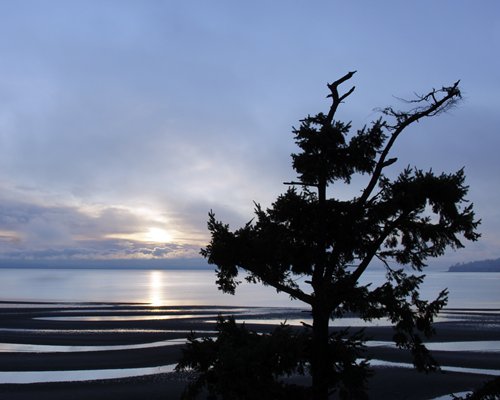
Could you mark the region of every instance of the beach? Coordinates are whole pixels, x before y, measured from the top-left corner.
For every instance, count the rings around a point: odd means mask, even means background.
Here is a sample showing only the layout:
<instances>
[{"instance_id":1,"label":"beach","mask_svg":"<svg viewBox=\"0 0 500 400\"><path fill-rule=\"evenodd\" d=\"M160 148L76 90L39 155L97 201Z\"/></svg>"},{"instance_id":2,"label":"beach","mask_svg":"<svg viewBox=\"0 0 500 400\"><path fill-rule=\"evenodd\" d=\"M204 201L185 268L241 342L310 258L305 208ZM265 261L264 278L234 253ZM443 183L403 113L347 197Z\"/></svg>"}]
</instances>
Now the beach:
<instances>
[{"instance_id":1,"label":"beach","mask_svg":"<svg viewBox=\"0 0 500 400\"><path fill-rule=\"evenodd\" d=\"M0 351L0 398L5 399L156 399L178 399L190 377L190 373L177 373L172 370L179 359L185 339L192 330L201 336L213 336L217 314L234 315L237 320L245 321L248 328L263 332L270 330L277 321L298 321L309 318L304 310L291 308L184 306L180 307L168 306L155 307L150 305L133 303L22 303L0 302ZM437 333L428 345L436 347L433 354L443 367L443 371L429 374L418 373L408 365L411 361L409 352L391 347L392 328L386 324L365 327L370 340L367 354L372 360L374 375L369 381L369 396L374 399L430 399L442 395L472 390L500 372L497 347L500 336L500 310L450 310L443 313L436 325Z\"/></svg>"}]
</instances>

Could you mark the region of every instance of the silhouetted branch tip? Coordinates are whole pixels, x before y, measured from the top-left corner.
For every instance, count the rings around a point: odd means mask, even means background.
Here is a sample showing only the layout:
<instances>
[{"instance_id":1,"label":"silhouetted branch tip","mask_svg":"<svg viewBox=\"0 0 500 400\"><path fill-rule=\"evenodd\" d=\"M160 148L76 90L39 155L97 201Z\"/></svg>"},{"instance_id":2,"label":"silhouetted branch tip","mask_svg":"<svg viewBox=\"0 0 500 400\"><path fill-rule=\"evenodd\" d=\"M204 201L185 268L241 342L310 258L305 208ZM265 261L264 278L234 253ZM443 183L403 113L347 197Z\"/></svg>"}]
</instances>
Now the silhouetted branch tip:
<instances>
[{"instance_id":1,"label":"silhouetted branch tip","mask_svg":"<svg viewBox=\"0 0 500 400\"><path fill-rule=\"evenodd\" d=\"M329 88L331 90L338 87L339 85L348 80L352 78L353 76L357 71L355 70L356 71L351 71L339 79L330 84L326 84Z\"/></svg>"},{"instance_id":2,"label":"silhouetted branch tip","mask_svg":"<svg viewBox=\"0 0 500 400\"><path fill-rule=\"evenodd\" d=\"M332 104L326 119L325 126L332 123L337 109L340 103L347 97L355 90L354 86L347 92L339 97L338 86L344 82L352 78L356 71L351 71L345 75L341 78L330 84L327 84L327 86L330 90L331 94L327 95L327 98L332 98Z\"/></svg>"},{"instance_id":3,"label":"silhouetted branch tip","mask_svg":"<svg viewBox=\"0 0 500 400\"><path fill-rule=\"evenodd\" d=\"M395 98L407 104L416 104L417 106L409 110L403 111L388 107L382 109L378 109L382 114L393 117L396 119L398 125L412 119L416 121L422 117L426 117L435 116L447 111L454 107L462 97L459 87L460 79L451 86L438 89L433 89L428 93L424 95L415 94L415 98L410 100L397 97Z\"/></svg>"},{"instance_id":4,"label":"silhouetted branch tip","mask_svg":"<svg viewBox=\"0 0 500 400\"><path fill-rule=\"evenodd\" d=\"M397 163L398 158L392 158L388 160L383 163L382 166L384 168L389 166L395 163L396 161Z\"/></svg>"},{"instance_id":5,"label":"silhouetted branch tip","mask_svg":"<svg viewBox=\"0 0 500 400\"><path fill-rule=\"evenodd\" d=\"M343 101L346 98L351 94L354 92L355 88L355 86L353 86L349 91L339 98L339 101Z\"/></svg>"}]
</instances>

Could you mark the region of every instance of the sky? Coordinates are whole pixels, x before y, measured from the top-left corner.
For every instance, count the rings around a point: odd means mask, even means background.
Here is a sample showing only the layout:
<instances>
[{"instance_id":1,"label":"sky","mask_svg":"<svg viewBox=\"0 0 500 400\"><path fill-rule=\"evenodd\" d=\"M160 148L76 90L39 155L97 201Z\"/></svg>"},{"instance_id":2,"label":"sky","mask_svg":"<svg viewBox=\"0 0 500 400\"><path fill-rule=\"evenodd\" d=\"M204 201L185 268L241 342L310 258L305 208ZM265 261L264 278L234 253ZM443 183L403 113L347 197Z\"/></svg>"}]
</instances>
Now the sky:
<instances>
[{"instance_id":1,"label":"sky","mask_svg":"<svg viewBox=\"0 0 500 400\"><path fill-rule=\"evenodd\" d=\"M140 262L152 259L181 266L199 257L199 249L208 243L207 214L211 209L234 229L251 219L255 201L266 207L287 188L282 183L295 178L290 156L296 150L291 129L302 117L329 109L327 84L352 70L358 70L351 82L357 88L337 113L339 120L352 121L354 130L380 117L378 109L390 105L404 109L400 100L460 81L464 100L448 113L422 121L406 132L393 151L399 160L388 173L394 174L409 165L440 172L453 172L465 166L470 201L474 203L477 216L482 219L482 239L457 252L449 251L439 262L444 264L500 257L500 157L500 3L496 0L424 0L417 2L386 1L303 1L147 0L0 0L0 259L7 262L64 263L132 259ZM350 187L334 186L331 194L341 197L358 194L361 188L356 180Z\"/></svg>"}]
</instances>

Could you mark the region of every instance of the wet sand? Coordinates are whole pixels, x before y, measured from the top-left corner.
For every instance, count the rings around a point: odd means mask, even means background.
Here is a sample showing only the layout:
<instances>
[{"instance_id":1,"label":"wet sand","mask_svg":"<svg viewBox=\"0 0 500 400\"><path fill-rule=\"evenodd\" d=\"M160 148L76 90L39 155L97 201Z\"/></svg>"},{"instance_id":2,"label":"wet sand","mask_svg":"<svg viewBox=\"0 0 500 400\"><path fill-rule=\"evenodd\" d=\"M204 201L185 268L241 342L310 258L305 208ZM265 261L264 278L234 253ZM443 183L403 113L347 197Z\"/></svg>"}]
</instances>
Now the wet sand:
<instances>
[{"instance_id":1,"label":"wet sand","mask_svg":"<svg viewBox=\"0 0 500 400\"><path fill-rule=\"evenodd\" d=\"M251 319L308 317L303 312L286 309L211 307L154 307L137 304L16 304L0 303L0 343L69 346L100 346L133 345L183 338L192 330L209 336L214 328L214 317L220 313L246 319L248 328L263 331L271 329L269 325L251 323ZM22 384L0 383L0 399L6 399L148 399L175 399L179 397L190 375L185 373L163 373L130 378L93 380L78 382L26 383ZM28 352L10 351L8 347L0 354L0 378L4 371L18 371L19 376L28 371L98 370L154 367L175 364L180 357L182 344L155 347L97 351L73 351L69 348L60 352L36 349ZM429 399L443 394L472 390L493 376L447 371L422 375L410 368L377 366L369 384L370 399ZM500 340L500 312L489 313L478 310L450 310L436 326L437 334L432 341L443 342L490 340ZM500 370L499 352L458 351L434 351L435 358L444 366ZM403 363L411 362L407 352L385 346L369 347L369 355L372 359ZM391 341L392 329L386 326L366 328L367 334L377 341ZM94 320L78 320L79 317L93 317ZM146 317L167 319L125 319ZM117 321L108 317L120 317Z\"/></svg>"}]
</instances>

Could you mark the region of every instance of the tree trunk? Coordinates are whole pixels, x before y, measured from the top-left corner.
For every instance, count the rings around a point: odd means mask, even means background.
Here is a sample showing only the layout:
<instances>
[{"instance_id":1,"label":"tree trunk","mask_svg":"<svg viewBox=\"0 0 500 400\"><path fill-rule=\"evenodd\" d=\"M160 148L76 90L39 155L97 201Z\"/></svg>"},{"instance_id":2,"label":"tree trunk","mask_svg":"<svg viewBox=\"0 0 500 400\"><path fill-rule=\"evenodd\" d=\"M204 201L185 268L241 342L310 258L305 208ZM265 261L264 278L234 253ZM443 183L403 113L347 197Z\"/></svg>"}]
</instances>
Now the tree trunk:
<instances>
[{"instance_id":1,"label":"tree trunk","mask_svg":"<svg viewBox=\"0 0 500 400\"><path fill-rule=\"evenodd\" d=\"M313 322L312 350L311 365L311 370L313 390L313 400L328 400L328 371L329 351L328 347L329 331L329 314L327 310L320 306L314 305L312 310Z\"/></svg>"}]
</instances>

